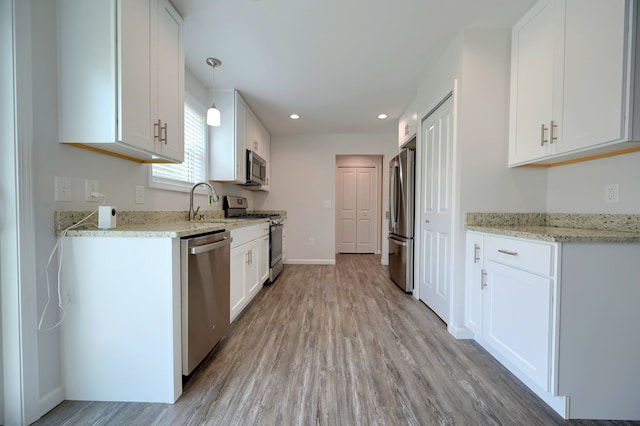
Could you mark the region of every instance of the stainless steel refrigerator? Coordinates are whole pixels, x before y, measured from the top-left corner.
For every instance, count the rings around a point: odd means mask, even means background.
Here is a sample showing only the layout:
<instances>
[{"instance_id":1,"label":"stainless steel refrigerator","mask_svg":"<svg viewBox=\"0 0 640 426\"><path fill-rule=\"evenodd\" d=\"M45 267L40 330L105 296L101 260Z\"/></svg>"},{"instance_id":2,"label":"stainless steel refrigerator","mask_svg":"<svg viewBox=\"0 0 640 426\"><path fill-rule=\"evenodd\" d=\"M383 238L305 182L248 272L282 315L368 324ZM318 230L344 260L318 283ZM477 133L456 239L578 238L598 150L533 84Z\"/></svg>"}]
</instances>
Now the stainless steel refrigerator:
<instances>
[{"instance_id":1,"label":"stainless steel refrigerator","mask_svg":"<svg viewBox=\"0 0 640 426\"><path fill-rule=\"evenodd\" d=\"M389 245L389 269L390 278L402 289L406 292L413 292L413 286L414 227L414 196L415 154L414 150L404 149L390 161L389 170L390 181L389 192L389 231L388 235Z\"/></svg>"}]
</instances>

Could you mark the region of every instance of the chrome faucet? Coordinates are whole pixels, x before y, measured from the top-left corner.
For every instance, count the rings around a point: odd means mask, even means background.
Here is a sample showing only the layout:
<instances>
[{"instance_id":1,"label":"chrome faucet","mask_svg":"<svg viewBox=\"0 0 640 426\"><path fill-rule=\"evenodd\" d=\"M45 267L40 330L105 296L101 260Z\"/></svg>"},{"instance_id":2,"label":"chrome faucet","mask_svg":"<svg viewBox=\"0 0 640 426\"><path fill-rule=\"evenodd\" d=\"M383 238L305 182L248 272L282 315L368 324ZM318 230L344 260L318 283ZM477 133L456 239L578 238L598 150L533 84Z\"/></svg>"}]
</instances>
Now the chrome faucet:
<instances>
[{"instance_id":1,"label":"chrome faucet","mask_svg":"<svg viewBox=\"0 0 640 426\"><path fill-rule=\"evenodd\" d=\"M201 185L205 185L209 189L210 197L210 201L216 202L219 201L219 197L212 186L207 182L198 182L193 185L190 192L190 200L189 217L190 221L196 220L195 219L200 207L199 205L194 212L193 203L193 199L194 191L197 187Z\"/></svg>"}]
</instances>

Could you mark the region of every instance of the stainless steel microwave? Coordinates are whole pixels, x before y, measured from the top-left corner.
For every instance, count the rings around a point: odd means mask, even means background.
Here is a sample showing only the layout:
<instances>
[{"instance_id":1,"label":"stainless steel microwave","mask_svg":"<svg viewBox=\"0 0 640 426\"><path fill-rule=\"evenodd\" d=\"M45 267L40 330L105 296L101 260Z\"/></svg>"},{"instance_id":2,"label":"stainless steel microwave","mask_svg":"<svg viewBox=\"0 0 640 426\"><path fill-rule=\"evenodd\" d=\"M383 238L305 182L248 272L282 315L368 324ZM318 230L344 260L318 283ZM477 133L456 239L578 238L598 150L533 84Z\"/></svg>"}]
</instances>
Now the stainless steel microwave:
<instances>
[{"instance_id":1,"label":"stainless steel microwave","mask_svg":"<svg viewBox=\"0 0 640 426\"><path fill-rule=\"evenodd\" d=\"M264 159L263 159L254 152L250 150L247 150L247 181L244 185L251 186L260 186L266 184L266 163Z\"/></svg>"}]
</instances>

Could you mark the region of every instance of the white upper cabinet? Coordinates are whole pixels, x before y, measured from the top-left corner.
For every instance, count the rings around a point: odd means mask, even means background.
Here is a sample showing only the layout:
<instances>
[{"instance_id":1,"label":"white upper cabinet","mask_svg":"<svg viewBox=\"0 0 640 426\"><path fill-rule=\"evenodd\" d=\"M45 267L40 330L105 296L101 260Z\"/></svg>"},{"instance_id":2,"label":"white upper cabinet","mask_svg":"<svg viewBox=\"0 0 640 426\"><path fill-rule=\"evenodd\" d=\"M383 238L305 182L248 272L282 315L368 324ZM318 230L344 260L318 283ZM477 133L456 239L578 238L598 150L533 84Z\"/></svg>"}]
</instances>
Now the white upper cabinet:
<instances>
[{"instance_id":1,"label":"white upper cabinet","mask_svg":"<svg viewBox=\"0 0 640 426\"><path fill-rule=\"evenodd\" d=\"M268 191L270 171L269 163L270 159L270 135L268 131L249 107L237 90L222 90L214 92L214 100L221 114L221 126L211 128L212 139L210 161L210 180L240 184L246 183L247 177L246 163L247 159L246 149L255 152L267 162L267 184L257 187L246 187L251 190Z\"/></svg>"},{"instance_id":2,"label":"white upper cabinet","mask_svg":"<svg viewBox=\"0 0 640 426\"><path fill-rule=\"evenodd\" d=\"M256 115L255 115L251 109L247 108L247 149L255 152L266 162L267 166L266 184L256 188L253 190L268 191L269 187L270 167L269 168L270 156L270 134Z\"/></svg>"},{"instance_id":3,"label":"white upper cabinet","mask_svg":"<svg viewBox=\"0 0 640 426\"><path fill-rule=\"evenodd\" d=\"M81 0L60 0L58 4L59 40L59 141L141 162L183 161L184 74L183 20L167 0L140 0L89 2Z\"/></svg>"},{"instance_id":4,"label":"white upper cabinet","mask_svg":"<svg viewBox=\"0 0 640 426\"><path fill-rule=\"evenodd\" d=\"M221 122L219 127L211 127L210 174L210 180L241 184L246 183L246 163L247 159L246 152L246 144L247 126L246 122L247 112L247 105L238 92L234 90L214 91L214 101L221 114Z\"/></svg>"},{"instance_id":5,"label":"white upper cabinet","mask_svg":"<svg viewBox=\"0 0 640 426\"><path fill-rule=\"evenodd\" d=\"M417 111L416 102L415 99L399 119L398 128L398 143L399 147L405 146L412 138L416 136L417 126Z\"/></svg>"},{"instance_id":6,"label":"white upper cabinet","mask_svg":"<svg viewBox=\"0 0 640 426\"><path fill-rule=\"evenodd\" d=\"M626 0L541 0L517 22L512 31L512 53L509 164L513 166L535 163L552 163L620 150L634 145L624 143L633 139L631 114L633 101L632 82L634 59L632 41L635 32L633 27L635 12L633 2Z\"/></svg>"}]
</instances>

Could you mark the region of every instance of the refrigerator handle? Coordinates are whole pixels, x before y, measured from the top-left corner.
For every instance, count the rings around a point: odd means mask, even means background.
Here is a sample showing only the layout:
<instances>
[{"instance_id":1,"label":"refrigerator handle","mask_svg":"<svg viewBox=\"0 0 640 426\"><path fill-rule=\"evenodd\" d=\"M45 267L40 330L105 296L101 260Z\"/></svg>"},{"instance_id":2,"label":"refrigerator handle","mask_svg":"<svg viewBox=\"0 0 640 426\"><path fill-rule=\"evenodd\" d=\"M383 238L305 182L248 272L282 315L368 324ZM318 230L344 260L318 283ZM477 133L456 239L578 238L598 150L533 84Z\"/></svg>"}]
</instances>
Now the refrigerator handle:
<instances>
[{"instance_id":1,"label":"refrigerator handle","mask_svg":"<svg viewBox=\"0 0 640 426\"><path fill-rule=\"evenodd\" d=\"M398 201L396 191L396 179L397 175L396 171L399 169L399 165L397 161L393 161L393 167L391 170L391 181L389 193L390 197L389 205L391 217L391 226L394 230L397 226L397 217Z\"/></svg>"},{"instance_id":2,"label":"refrigerator handle","mask_svg":"<svg viewBox=\"0 0 640 426\"><path fill-rule=\"evenodd\" d=\"M393 238L390 236L386 237L388 238L389 242L403 247L407 247L408 246L407 242L396 240L398 239Z\"/></svg>"}]
</instances>

